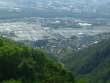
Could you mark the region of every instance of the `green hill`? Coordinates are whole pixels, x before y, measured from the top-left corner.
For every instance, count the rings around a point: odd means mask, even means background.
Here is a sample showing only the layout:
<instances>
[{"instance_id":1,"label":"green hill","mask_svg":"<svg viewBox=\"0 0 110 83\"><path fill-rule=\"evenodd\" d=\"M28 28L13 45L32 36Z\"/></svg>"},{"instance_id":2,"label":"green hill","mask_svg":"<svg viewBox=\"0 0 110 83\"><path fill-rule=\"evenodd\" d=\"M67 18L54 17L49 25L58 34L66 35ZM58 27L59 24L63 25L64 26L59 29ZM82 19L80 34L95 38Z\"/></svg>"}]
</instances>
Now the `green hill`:
<instances>
[{"instance_id":1,"label":"green hill","mask_svg":"<svg viewBox=\"0 0 110 83\"><path fill-rule=\"evenodd\" d=\"M25 45L18 44L10 40L6 39L0 37L0 83L74 83L73 77L71 73L66 70L62 64L48 58L46 53L43 52L39 49L33 49L29 47L23 46Z\"/></svg>"},{"instance_id":2,"label":"green hill","mask_svg":"<svg viewBox=\"0 0 110 83\"><path fill-rule=\"evenodd\" d=\"M92 45L91 46L81 50L73 54L71 54L66 57L64 57L66 58L62 60L69 69L71 69L71 71L75 74L77 83L110 83L110 40L104 40L100 42L100 43Z\"/></svg>"}]
</instances>

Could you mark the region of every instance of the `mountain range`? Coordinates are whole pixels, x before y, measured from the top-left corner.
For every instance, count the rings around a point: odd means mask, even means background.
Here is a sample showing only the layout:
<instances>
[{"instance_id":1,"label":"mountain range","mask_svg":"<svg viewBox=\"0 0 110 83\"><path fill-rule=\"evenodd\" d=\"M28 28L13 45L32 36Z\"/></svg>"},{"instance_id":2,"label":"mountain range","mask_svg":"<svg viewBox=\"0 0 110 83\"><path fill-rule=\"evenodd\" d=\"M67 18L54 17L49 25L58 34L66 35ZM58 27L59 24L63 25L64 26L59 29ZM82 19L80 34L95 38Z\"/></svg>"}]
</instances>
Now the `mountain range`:
<instances>
[{"instance_id":1,"label":"mountain range","mask_svg":"<svg viewBox=\"0 0 110 83\"><path fill-rule=\"evenodd\" d=\"M109 12L110 6L109 7L110 0L103 1L97 0L44 0L46 1L42 0L0 0L0 10L3 9L9 9L6 11L10 11L12 14L13 10L15 14L16 12L16 11L21 13L28 12L33 12L31 13L36 14L35 12L42 14L45 14L45 12L48 17L49 14L53 15L51 14L56 13L58 15L62 16L63 13L65 17L69 16L73 16L74 18L74 14L78 13L77 14L77 15L80 14L86 16L86 14L89 16L93 16L91 15L98 16L103 16L101 17L107 16L108 18L110 11ZM36 16L34 15L30 14L32 15L29 16ZM35 15L37 16L39 16L39 15ZM41 11L38 11L39 10ZM55 11L57 12L54 12Z\"/></svg>"}]
</instances>

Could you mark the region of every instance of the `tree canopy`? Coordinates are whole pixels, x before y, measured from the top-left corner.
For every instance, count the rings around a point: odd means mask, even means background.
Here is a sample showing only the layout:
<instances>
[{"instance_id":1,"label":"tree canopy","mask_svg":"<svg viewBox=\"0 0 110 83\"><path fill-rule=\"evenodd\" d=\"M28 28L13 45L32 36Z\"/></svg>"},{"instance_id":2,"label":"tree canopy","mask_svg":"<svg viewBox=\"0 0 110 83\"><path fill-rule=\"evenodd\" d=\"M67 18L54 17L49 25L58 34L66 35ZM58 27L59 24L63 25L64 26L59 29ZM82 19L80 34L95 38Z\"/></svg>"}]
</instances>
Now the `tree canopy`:
<instances>
[{"instance_id":1,"label":"tree canopy","mask_svg":"<svg viewBox=\"0 0 110 83\"><path fill-rule=\"evenodd\" d=\"M46 53L39 49L35 49L28 47L25 46L14 42L10 40L2 38L0 38L0 82L3 83L74 83L73 75L64 68L63 64L57 62L49 58Z\"/></svg>"}]
</instances>

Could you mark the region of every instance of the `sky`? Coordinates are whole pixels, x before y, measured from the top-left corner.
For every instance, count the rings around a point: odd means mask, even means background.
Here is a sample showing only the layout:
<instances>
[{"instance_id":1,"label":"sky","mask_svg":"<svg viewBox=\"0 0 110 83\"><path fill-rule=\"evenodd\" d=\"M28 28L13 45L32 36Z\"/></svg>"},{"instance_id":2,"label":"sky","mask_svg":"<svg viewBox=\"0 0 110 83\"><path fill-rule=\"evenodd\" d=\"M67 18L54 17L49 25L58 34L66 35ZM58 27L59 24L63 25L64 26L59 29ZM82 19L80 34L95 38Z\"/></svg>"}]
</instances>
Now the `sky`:
<instances>
[{"instance_id":1,"label":"sky","mask_svg":"<svg viewBox=\"0 0 110 83\"><path fill-rule=\"evenodd\" d=\"M4 6L2 7L6 6L10 7L17 6L23 6L32 4L32 1L34 3L40 1L42 3L46 3L43 1L61 1L61 3L65 2L65 1L67 2L65 3L70 2L77 5L77 4L81 3L79 4L85 4L85 3L89 5L94 4L92 5L97 5L104 4L110 2L110 0L4 0L0 0L0 6Z\"/></svg>"}]
</instances>

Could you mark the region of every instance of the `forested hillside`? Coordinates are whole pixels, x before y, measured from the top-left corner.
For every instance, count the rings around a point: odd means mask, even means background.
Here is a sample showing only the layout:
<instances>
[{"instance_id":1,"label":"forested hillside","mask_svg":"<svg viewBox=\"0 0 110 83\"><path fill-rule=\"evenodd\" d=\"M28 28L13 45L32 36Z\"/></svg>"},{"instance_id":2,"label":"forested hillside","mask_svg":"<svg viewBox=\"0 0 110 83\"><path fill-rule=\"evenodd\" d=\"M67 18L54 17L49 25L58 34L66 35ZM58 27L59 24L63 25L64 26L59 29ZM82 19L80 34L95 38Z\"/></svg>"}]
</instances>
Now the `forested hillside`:
<instances>
[{"instance_id":1,"label":"forested hillside","mask_svg":"<svg viewBox=\"0 0 110 83\"><path fill-rule=\"evenodd\" d=\"M76 78L76 83L110 83L110 40L104 40L100 42L100 43L92 45L91 46L77 52L73 54L71 54L66 57L64 57L66 58L62 60L69 69L71 69L71 71L75 74Z\"/></svg>"},{"instance_id":2,"label":"forested hillside","mask_svg":"<svg viewBox=\"0 0 110 83\"><path fill-rule=\"evenodd\" d=\"M25 45L18 44L10 40L6 39L0 37L0 83L74 83L73 80L74 82L73 76L70 72L66 71L63 65L63 64L57 62L48 58L46 53L45 53L38 49L33 49L29 47L23 46Z\"/></svg>"}]
</instances>

